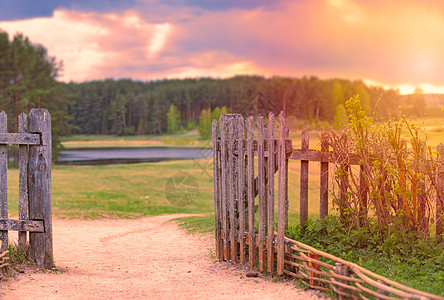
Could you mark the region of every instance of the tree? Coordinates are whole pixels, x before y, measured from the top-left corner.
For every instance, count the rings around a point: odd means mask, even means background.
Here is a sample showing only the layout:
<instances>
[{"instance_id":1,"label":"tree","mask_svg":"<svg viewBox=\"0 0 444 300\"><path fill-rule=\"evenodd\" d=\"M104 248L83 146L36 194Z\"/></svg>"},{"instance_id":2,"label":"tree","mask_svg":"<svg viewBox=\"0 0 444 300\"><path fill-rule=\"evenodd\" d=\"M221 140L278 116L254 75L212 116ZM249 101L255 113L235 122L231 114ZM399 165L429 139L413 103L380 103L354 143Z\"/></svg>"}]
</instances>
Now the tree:
<instances>
[{"instance_id":1,"label":"tree","mask_svg":"<svg viewBox=\"0 0 444 300\"><path fill-rule=\"evenodd\" d=\"M69 134L70 128L68 123L69 117L67 114L67 100L64 95L65 89L63 85L59 84L56 80L58 74L62 67L62 62L56 62L55 57L48 56L46 48L41 45L37 45L30 42L28 38L19 33L10 41L7 33L0 30L0 108L8 113L9 127L9 131L17 131L18 123L18 115L22 112L27 112L34 107L44 107L48 109L51 115L53 132L52 135L52 143L54 148L53 157L56 158L61 145L59 136Z\"/></svg>"},{"instance_id":2,"label":"tree","mask_svg":"<svg viewBox=\"0 0 444 300\"><path fill-rule=\"evenodd\" d=\"M346 110L343 104L339 104L336 108L336 112L334 118L334 127L337 129L341 129L348 124L348 118Z\"/></svg>"},{"instance_id":3,"label":"tree","mask_svg":"<svg viewBox=\"0 0 444 300\"><path fill-rule=\"evenodd\" d=\"M413 95L412 94L413 102L413 111L416 115L418 117L423 117L425 112L426 106L426 102L425 98L423 94L423 90L420 88L416 88Z\"/></svg>"},{"instance_id":4,"label":"tree","mask_svg":"<svg viewBox=\"0 0 444 300\"><path fill-rule=\"evenodd\" d=\"M179 126L180 116L179 112L177 108L174 104L171 104L168 111L167 116L167 129L168 133L174 133L178 131L179 130Z\"/></svg>"},{"instance_id":5,"label":"tree","mask_svg":"<svg viewBox=\"0 0 444 300\"><path fill-rule=\"evenodd\" d=\"M211 138L212 132L212 117L211 110L209 109L205 109L203 110L202 110L199 118L198 131L201 139L207 139Z\"/></svg>"}]
</instances>

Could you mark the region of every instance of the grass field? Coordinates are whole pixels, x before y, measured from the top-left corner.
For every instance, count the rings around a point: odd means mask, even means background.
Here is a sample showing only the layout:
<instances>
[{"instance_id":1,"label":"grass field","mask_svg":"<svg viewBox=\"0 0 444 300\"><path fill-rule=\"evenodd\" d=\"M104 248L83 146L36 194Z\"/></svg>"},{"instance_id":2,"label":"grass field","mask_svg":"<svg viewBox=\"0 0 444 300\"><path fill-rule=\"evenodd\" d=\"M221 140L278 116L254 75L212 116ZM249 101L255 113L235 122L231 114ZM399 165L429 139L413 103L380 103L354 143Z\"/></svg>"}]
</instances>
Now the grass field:
<instances>
[{"instance_id":1,"label":"grass field","mask_svg":"<svg viewBox=\"0 0 444 300\"><path fill-rule=\"evenodd\" d=\"M53 166L52 175L52 200L54 216L62 218L84 218L88 219L107 218L135 218L147 215L155 215L175 213L191 213L206 214L201 217L191 217L179 220L180 226L196 232L214 232L212 159L202 159L197 161L192 160L120 165L98 166ZM138 136L124 137L102 136L75 136L64 139L63 144L66 148L172 146L188 146L211 147L211 140L198 140L197 130L185 133L165 136ZM188 174L195 178L198 185L198 194L185 204L178 205L166 197L165 188L176 174ZM289 161L289 222L290 228L298 223L299 213L299 181L300 161ZM311 162L309 170L309 216L313 219L318 218L319 206L319 163ZM433 147L444 141L444 122L440 119L414 121L417 125L422 123L429 137L428 143ZM9 216L17 216L18 171L10 168L8 175ZM320 149L316 131L310 133L310 149ZM300 144L300 130L293 130L290 135L293 141L293 147L298 148ZM187 186L178 186L174 193L186 198L190 193Z\"/></svg>"}]
</instances>

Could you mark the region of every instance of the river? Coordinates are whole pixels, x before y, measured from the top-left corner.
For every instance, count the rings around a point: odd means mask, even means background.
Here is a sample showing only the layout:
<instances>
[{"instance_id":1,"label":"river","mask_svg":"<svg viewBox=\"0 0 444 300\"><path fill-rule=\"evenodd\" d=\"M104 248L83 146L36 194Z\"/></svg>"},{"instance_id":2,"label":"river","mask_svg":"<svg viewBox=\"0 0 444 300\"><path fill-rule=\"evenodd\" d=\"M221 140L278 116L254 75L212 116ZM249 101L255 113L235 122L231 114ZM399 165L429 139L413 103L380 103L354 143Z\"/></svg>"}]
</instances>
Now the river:
<instances>
[{"instance_id":1,"label":"river","mask_svg":"<svg viewBox=\"0 0 444 300\"><path fill-rule=\"evenodd\" d=\"M57 164L72 165L97 165L118 164L152 162L171 160L196 159L212 157L212 148L195 148L159 147L148 147L146 148L102 148L80 149L70 149L60 152L57 162Z\"/></svg>"}]
</instances>

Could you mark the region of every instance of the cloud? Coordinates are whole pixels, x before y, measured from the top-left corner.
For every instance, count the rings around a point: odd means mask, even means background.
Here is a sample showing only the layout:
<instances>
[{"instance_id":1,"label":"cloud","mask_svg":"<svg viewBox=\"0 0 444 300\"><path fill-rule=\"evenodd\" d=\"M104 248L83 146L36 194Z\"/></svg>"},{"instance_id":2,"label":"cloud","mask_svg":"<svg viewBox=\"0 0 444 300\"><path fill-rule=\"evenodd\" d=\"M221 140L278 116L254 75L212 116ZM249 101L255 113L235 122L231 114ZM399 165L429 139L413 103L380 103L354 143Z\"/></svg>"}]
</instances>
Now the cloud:
<instances>
[{"instance_id":1,"label":"cloud","mask_svg":"<svg viewBox=\"0 0 444 300\"><path fill-rule=\"evenodd\" d=\"M74 12L63 10L56 10L51 18L40 18L23 21L1 22L0 27L12 34L22 32L34 42L38 42L48 48L49 54L64 62L65 70L60 79L66 81L70 80L77 81L96 79L107 77L121 77L121 69L150 63L163 48L172 29L168 23L160 24L147 23L139 17L137 12L128 11L122 15ZM109 73L101 73L106 65Z\"/></svg>"},{"instance_id":2,"label":"cloud","mask_svg":"<svg viewBox=\"0 0 444 300\"><path fill-rule=\"evenodd\" d=\"M127 77L143 80L189 76L209 76L224 77L239 74L252 74L292 76L314 75L323 78L339 77L379 82L392 86L411 85L444 86L444 58L439 51L444 48L444 5L437 0L424 2L408 0L402 2L377 0L321 0L277 1L272 5L264 1L226 1L223 5L196 0L134 0L126 6L114 10L105 7L102 13L99 8L90 8L85 0L74 8L55 10L53 16L13 22L0 22L0 27L12 33L18 30L49 49L49 53L64 61L65 71L61 79L78 81L111 77L118 78Z\"/></svg>"}]
</instances>

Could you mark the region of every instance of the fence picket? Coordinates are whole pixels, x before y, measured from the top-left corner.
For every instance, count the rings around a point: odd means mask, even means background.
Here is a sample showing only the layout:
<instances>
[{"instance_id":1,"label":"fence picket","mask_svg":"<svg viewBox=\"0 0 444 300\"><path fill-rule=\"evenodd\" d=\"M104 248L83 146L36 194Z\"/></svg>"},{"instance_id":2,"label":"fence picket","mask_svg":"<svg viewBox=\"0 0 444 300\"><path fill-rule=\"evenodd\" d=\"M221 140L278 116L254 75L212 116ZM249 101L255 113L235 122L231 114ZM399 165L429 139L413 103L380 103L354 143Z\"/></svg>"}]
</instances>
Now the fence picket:
<instances>
[{"instance_id":1,"label":"fence picket","mask_svg":"<svg viewBox=\"0 0 444 300\"><path fill-rule=\"evenodd\" d=\"M215 225L216 249L216 255L219 260L223 259L223 255L221 255L221 251L222 247L220 234L221 236L220 212L220 178L219 176L220 172L218 154L219 154L217 142L218 140L218 125L216 120L213 120L212 125L212 131L213 153L213 174L214 196Z\"/></svg>"},{"instance_id":2,"label":"fence picket","mask_svg":"<svg viewBox=\"0 0 444 300\"><path fill-rule=\"evenodd\" d=\"M20 145L19 148L19 197L18 201L19 209L19 220L28 220L28 183L27 179L28 157L28 145ZM19 126L19 133L27 133L27 116L25 113L21 113L18 120ZM25 250L26 246L27 239L27 235L26 231L18 231L18 245L21 250Z\"/></svg>"},{"instance_id":3,"label":"fence picket","mask_svg":"<svg viewBox=\"0 0 444 300\"><path fill-rule=\"evenodd\" d=\"M301 160L300 164L301 168L300 181L300 222L302 230L308 220L308 176L309 160ZM309 134L308 130L303 130L301 136L301 150L309 150Z\"/></svg>"},{"instance_id":4,"label":"fence picket","mask_svg":"<svg viewBox=\"0 0 444 300\"><path fill-rule=\"evenodd\" d=\"M273 272L274 266L274 248L273 244L274 238L274 202L275 196L274 185L275 163L275 152L274 133L275 119L274 114L270 111L268 119L268 138L267 143L268 149L268 184L267 189L268 193L267 202L267 208L268 212L267 239L268 246L267 251L267 272Z\"/></svg>"},{"instance_id":5,"label":"fence picket","mask_svg":"<svg viewBox=\"0 0 444 300\"><path fill-rule=\"evenodd\" d=\"M219 125L219 130L221 138L221 164L222 168L221 173L221 208L222 216L221 237L223 240L223 254L224 260L229 260L229 244L228 240L229 236L229 231L227 215L227 174L227 143L226 139L227 135L227 126L226 115L221 115Z\"/></svg>"},{"instance_id":6,"label":"fence picket","mask_svg":"<svg viewBox=\"0 0 444 300\"><path fill-rule=\"evenodd\" d=\"M234 136L236 128L234 120L232 114L228 120L228 162L229 166L228 175L228 183L229 191L228 195L229 199L229 210L230 232L230 247L231 251L230 256L232 262L237 262L237 256L236 225L236 213L235 192L236 188L235 185L235 174L234 154L235 150L234 145Z\"/></svg>"},{"instance_id":7,"label":"fence picket","mask_svg":"<svg viewBox=\"0 0 444 300\"><path fill-rule=\"evenodd\" d=\"M322 219L327 216L328 216L328 179L329 165L328 161L323 161L325 162L321 162L320 171L320 218ZM321 146L321 151L325 153L327 153L329 149L329 145L326 141L322 141Z\"/></svg>"},{"instance_id":8,"label":"fence picket","mask_svg":"<svg viewBox=\"0 0 444 300\"><path fill-rule=\"evenodd\" d=\"M283 275L284 271L284 255L285 251L284 238L287 219L288 214L287 197L287 180L288 180L286 168L287 168L286 164L288 165L286 161L286 140L285 119L282 111L279 116L279 124L278 161L279 170L278 185L278 226L277 249L277 275Z\"/></svg>"},{"instance_id":9,"label":"fence picket","mask_svg":"<svg viewBox=\"0 0 444 300\"><path fill-rule=\"evenodd\" d=\"M244 121L243 117L239 115L237 121L237 142L238 156L237 160L238 188L238 199L239 221L239 242L240 262L243 266L245 263L245 205L245 173L244 142L245 138Z\"/></svg>"},{"instance_id":10,"label":"fence picket","mask_svg":"<svg viewBox=\"0 0 444 300\"><path fill-rule=\"evenodd\" d=\"M252 269L255 264L255 213L254 178L254 149L253 145L254 133L254 122L253 117L247 117L247 128L246 132L247 144L247 182L248 212L249 248L249 265Z\"/></svg>"},{"instance_id":11,"label":"fence picket","mask_svg":"<svg viewBox=\"0 0 444 300\"><path fill-rule=\"evenodd\" d=\"M221 194L221 207L214 206L220 221L224 217L226 221L220 224L226 228L225 242L228 246L224 257L236 262L238 253L242 264L245 259L245 233L248 232L248 258L250 267L255 267L255 252L258 247L259 271L272 271L275 255L277 259L276 273L280 275L285 274L301 279L306 285L316 289L334 292L341 296L352 297L357 291L364 300L366 294L381 298L387 292L399 297L414 298L439 299L443 298L403 286L337 257L285 237L285 232L288 220L288 159L295 159L307 162L314 161L321 161L321 173L320 216L325 217L328 213L328 163L339 163L328 154L328 147L323 143L321 151L309 150L308 131L302 133L302 149L292 149L291 143L283 112L278 116L279 128L279 139L274 140L274 116L269 114L268 131L264 124L264 119L261 115L257 121L257 141L254 140L254 120L251 116L244 122L240 115L224 115L219 122L220 142L217 141L217 131L213 122L213 143L215 151L220 152L220 158L215 154L215 166L220 168L219 174L221 186L215 183L215 191ZM439 201L443 199L444 179L444 167L438 163L438 182L437 218L441 216L443 204ZM277 233L273 231L273 238L269 238L274 226L274 173L278 169L278 208ZM308 172L304 174L305 165L301 163L301 198L309 198L303 195L308 193ZM346 171L350 171L350 165L355 164L360 165L356 155L351 152L346 161L339 162ZM360 194L368 193L363 174L365 170L361 167L360 180ZM339 182L341 197L346 200L347 186L343 176ZM259 229L257 235L255 228L255 194L258 194L258 217ZM359 200L360 209L365 209L366 195L361 195ZM258 177L254 178L255 154L258 158ZM301 205L301 215L305 213L305 220L308 220L308 209ZM341 264L350 269L349 274L340 270ZM233 251L232 245L239 243L240 251ZM444 145L440 145L438 150L444 158ZM364 287L364 283L378 289L377 291ZM385 286L375 280L382 280L390 286ZM341 263L335 266L325 260ZM218 214L224 208L225 214ZM343 207L347 203L338 203Z\"/></svg>"},{"instance_id":12,"label":"fence picket","mask_svg":"<svg viewBox=\"0 0 444 300\"><path fill-rule=\"evenodd\" d=\"M259 224L258 249L259 267L260 271L265 271L265 256L264 252L265 236L265 206L266 204L265 199L266 195L265 186L265 174L264 151L264 120L263 116L259 116L257 122L257 129L258 151L258 220Z\"/></svg>"},{"instance_id":13,"label":"fence picket","mask_svg":"<svg viewBox=\"0 0 444 300\"><path fill-rule=\"evenodd\" d=\"M7 180L8 156L8 145L0 145L0 218L4 219L8 219L8 203ZM8 247L8 231L4 230L0 230L0 238L2 243L0 251L6 251ZM7 133L7 115L3 110L0 114L0 133Z\"/></svg>"}]
</instances>

